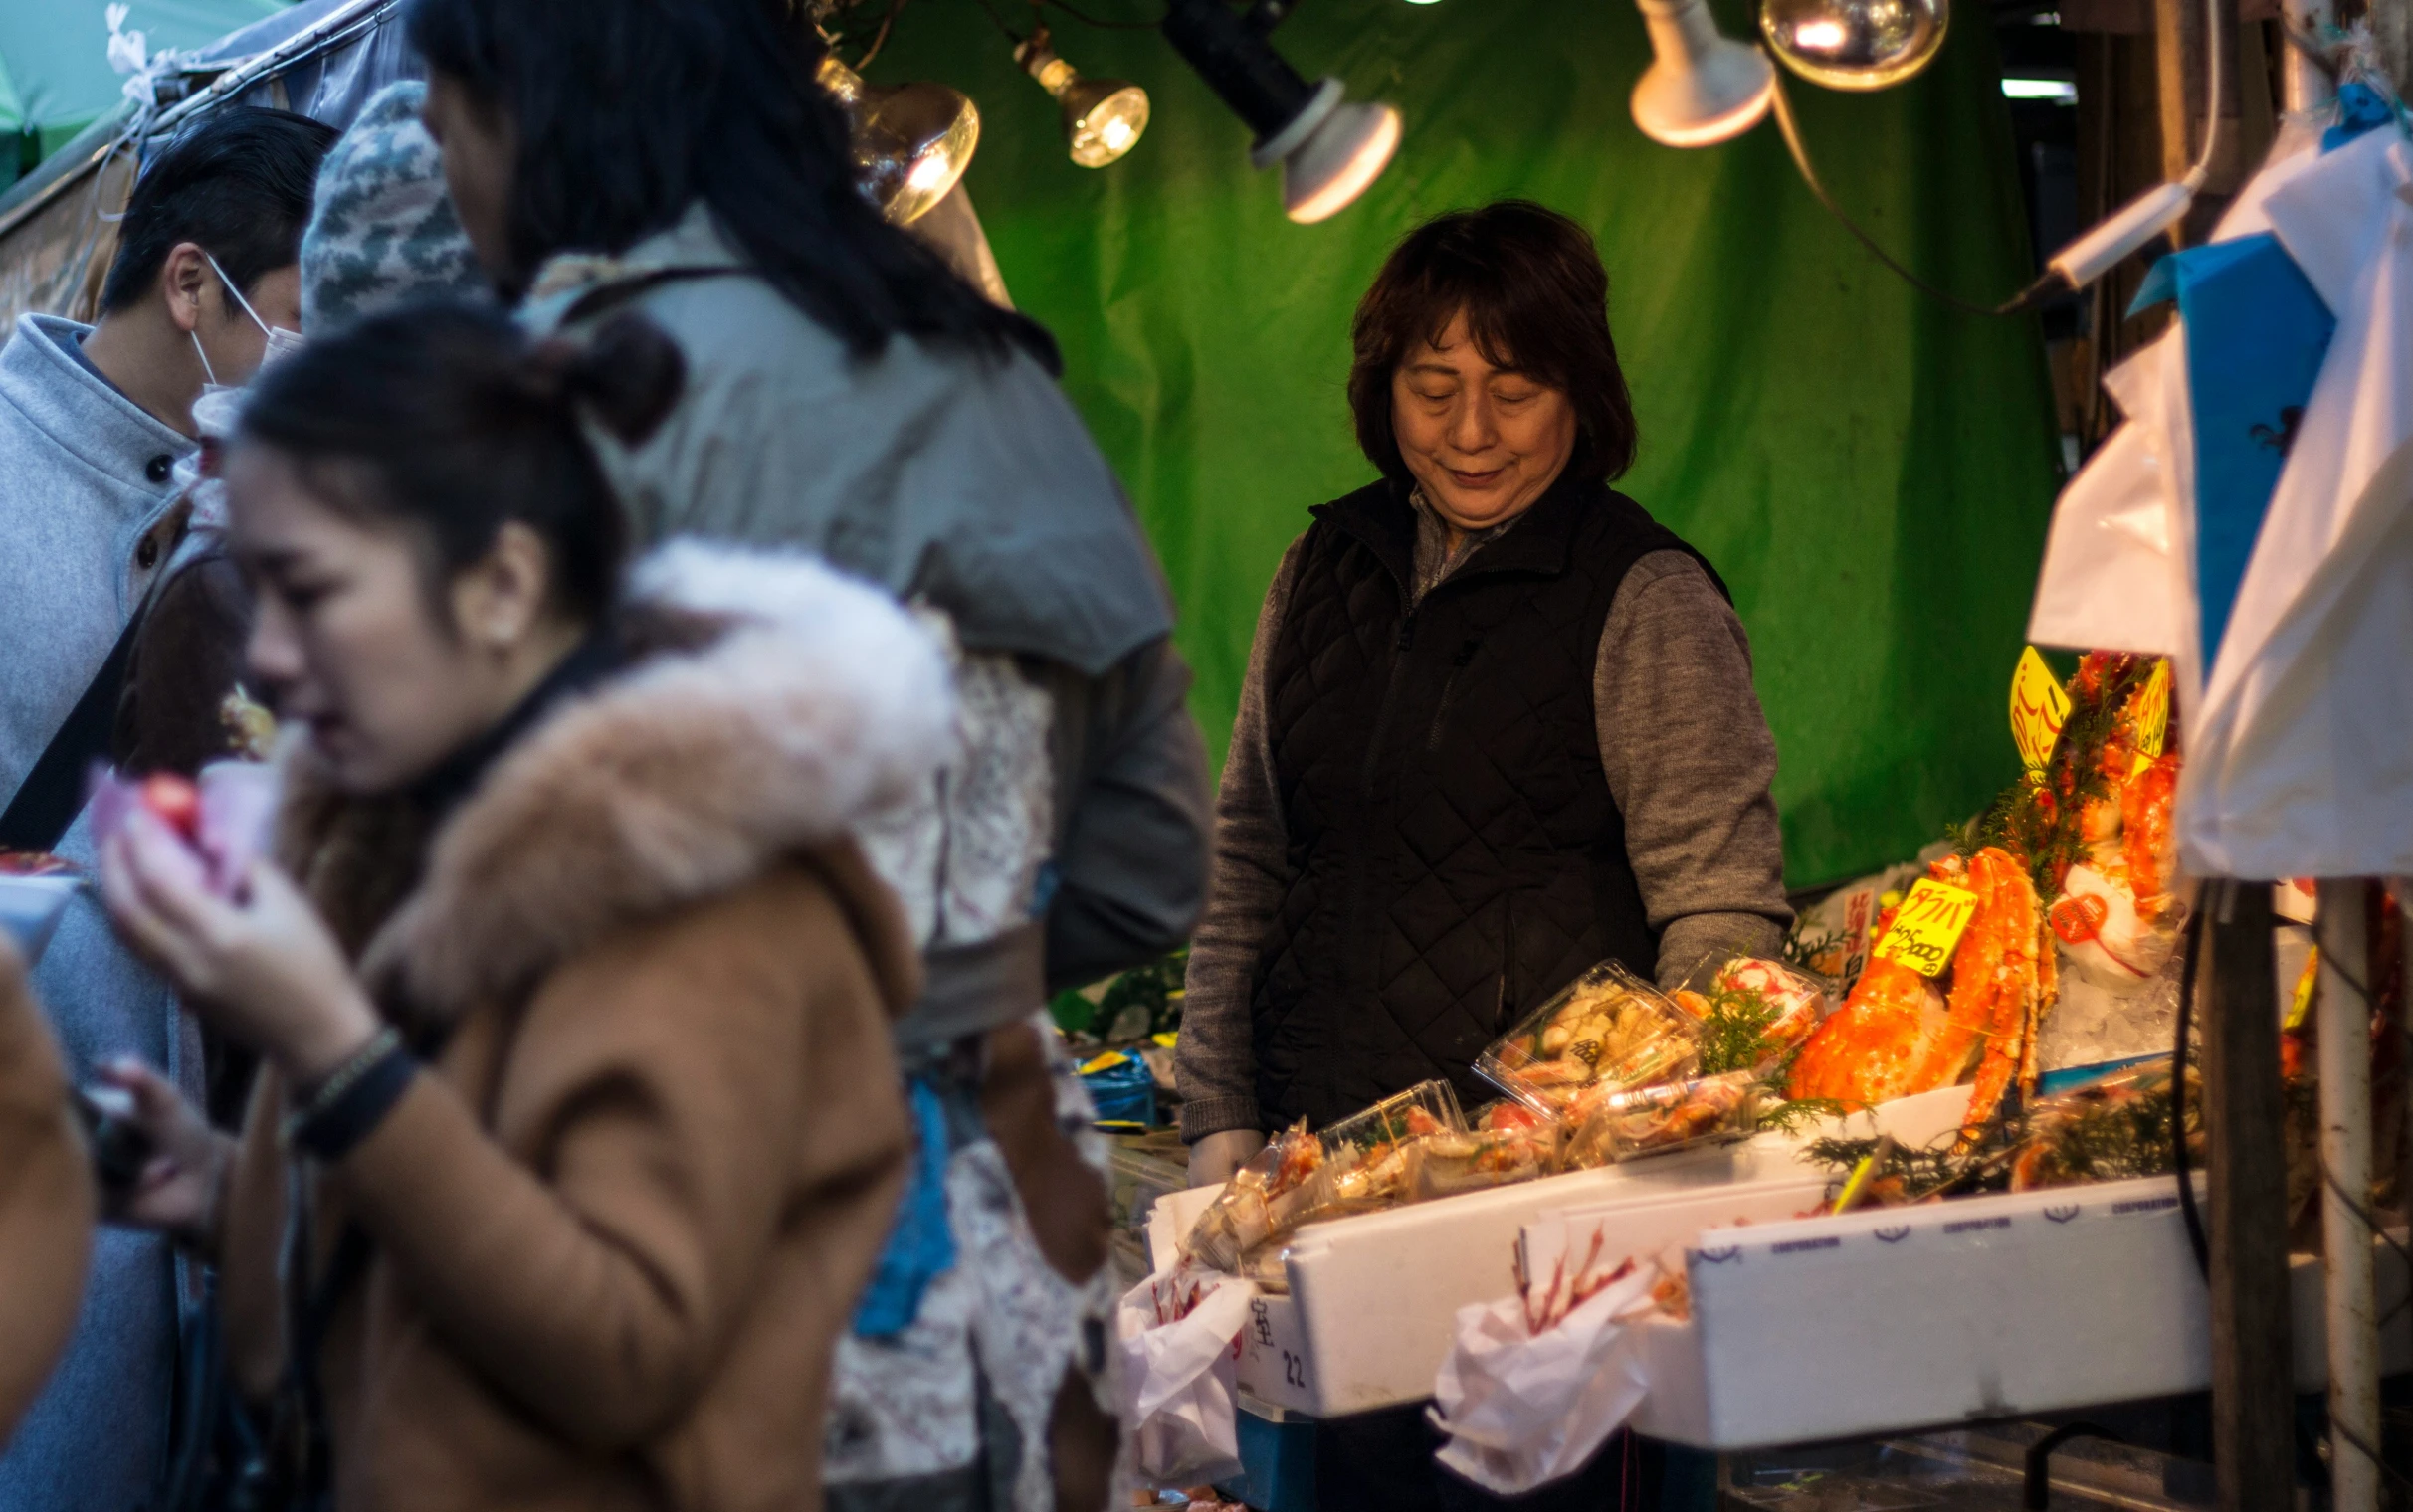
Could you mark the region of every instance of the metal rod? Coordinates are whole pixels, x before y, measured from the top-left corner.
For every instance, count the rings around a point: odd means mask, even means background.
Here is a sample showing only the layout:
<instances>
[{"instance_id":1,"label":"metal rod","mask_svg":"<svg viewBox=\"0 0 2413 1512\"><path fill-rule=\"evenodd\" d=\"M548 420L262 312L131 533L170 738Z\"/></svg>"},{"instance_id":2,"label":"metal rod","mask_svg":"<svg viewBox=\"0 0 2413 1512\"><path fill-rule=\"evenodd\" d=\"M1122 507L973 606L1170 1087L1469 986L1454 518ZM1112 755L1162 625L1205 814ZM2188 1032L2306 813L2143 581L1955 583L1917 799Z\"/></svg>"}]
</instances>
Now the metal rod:
<instances>
[{"instance_id":1,"label":"metal rod","mask_svg":"<svg viewBox=\"0 0 2413 1512\"><path fill-rule=\"evenodd\" d=\"M2224 1512L2273 1512L2293 1506L2294 1407L2283 1111L2270 886L2223 879L2210 882L2211 974L2205 990L2203 1076L2210 1187L2207 1222L2211 1263L2213 1421L2219 1508Z\"/></svg>"},{"instance_id":2,"label":"metal rod","mask_svg":"<svg viewBox=\"0 0 2413 1512\"><path fill-rule=\"evenodd\" d=\"M2378 1512L2381 1468L2369 1455L2380 1444L2379 1370L2372 1228L2369 1220L2372 1167L2369 963L2367 921L2370 883L2359 879L2322 879L2319 888L2317 926L2318 949L2317 1045L2321 1158L2326 1174L2321 1193L2333 1509L2337 1512Z\"/></svg>"},{"instance_id":3,"label":"metal rod","mask_svg":"<svg viewBox=\"0 0 2413 1512\"><path fill-rule=\"evenodd\" d=\"M2302 114L2323 109L2334 100L2336 82L2327 69L2299 46L2289 45L2282 50L2282 107L2288 112ZM2285 26L2291 33L2324 43L2335 21L2335 0L2284 0L2282 11Z\"/></svg>"}]
</instances>

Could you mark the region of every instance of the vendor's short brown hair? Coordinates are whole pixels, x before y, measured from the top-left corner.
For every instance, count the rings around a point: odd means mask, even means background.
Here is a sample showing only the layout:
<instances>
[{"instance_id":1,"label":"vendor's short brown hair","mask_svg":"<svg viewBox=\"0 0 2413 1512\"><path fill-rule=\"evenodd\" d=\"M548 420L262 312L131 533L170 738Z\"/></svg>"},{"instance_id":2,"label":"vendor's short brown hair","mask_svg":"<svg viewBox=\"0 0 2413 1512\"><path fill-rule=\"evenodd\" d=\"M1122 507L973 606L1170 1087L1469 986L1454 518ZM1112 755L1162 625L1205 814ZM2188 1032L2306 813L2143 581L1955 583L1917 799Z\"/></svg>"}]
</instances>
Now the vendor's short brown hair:
<instances>
[{"instance_id":1,"label":"vendor's short brown hair","mask_svg":"<svg viewBox=\"0 0 2413 1512\"><path fill-rule=\"evenodd\" d=\"M1353 328L1354 358L1347 388L1358 440L1367 458L1389 477L1408 476L1392 425L1394 372L1420 342L1437 340L1461 309L1485 361L1518 371L1567 395L1578 416L1579 436L1566 474L1578 478L1607 480L1623 474L1634 461L1638 432L1607 318L1608 279L1590 234L1574 220L1530 201L1505 200L1481 208L1444 213L1411 232L1394 250L1357 308Z\"/></svg>"}]
</instances>

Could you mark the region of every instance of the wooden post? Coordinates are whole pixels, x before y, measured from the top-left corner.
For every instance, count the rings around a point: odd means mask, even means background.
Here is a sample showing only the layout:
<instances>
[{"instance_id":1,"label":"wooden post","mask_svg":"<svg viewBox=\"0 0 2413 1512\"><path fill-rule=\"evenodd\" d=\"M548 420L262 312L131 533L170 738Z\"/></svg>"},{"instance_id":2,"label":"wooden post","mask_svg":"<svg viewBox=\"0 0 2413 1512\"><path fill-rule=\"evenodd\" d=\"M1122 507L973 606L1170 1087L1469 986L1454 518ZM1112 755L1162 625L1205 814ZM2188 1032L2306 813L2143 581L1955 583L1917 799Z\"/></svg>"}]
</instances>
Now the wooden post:
<instances>
[{"instance_id":1,"label":"wooden post","mask_svg":"<svg viewBox=\"0 0 2413 1512\"><path fill-rule=\"evenodd\" d=\"M2212 1318L2213 1437L2221 1512L2273 1512L2293 1506L2294 1413L2283 1109L2269 885L2217 879L2206 886L2213 948L2205 990L2203 1081L2210 1189L2207 1215Z\"/></svg>"}]
</instances>

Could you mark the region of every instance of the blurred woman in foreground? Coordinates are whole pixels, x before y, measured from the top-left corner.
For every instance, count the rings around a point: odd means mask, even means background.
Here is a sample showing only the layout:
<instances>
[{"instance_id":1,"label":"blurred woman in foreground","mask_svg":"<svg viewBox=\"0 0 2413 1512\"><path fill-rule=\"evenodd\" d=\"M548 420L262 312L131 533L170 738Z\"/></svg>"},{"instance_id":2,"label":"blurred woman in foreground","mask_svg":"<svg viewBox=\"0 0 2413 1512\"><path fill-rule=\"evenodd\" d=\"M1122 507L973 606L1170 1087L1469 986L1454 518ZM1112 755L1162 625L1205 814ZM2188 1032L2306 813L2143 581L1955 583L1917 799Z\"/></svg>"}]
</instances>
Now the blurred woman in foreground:
<instances>
[{"instance_id":1,"label":"blurred woman in foreground","mask_svg":"<svg viewBox=\"0 0 2413 1512\"><path fill-rule=\"evenodd\" d=\"M923 783L952 713L934 643L883 597L802 560L675 546L620 585L619 516L579 425L641 438L679 385L677 353L635 319L581 349L530 346L499 315L436 307L375 319L309 348L264 380L226 457L232 549L260 594L248 663L292 727L277 852L215 895L168 829L138 814L103 851L103 884L121 929L266 1064L239 1144L213 1133L160 1082L135 1088L162 1151L134 1212L220 1259L233 1366L250 1392L276 1398L274 1465L306 1496L326 1486L337 1509L809 1506L818 1495L819 1414L831 1349L877 1256L902 1181L906 1131L889 1047L889 1019L914 997L918 972L903 919L845 835L865 813Z\"/></svg>"},{"instance_id":2,"label":"blurred woman in foreground","mask_svg":"<svg viewBox=\"0 0 2413 1512\"><path fill-rule=\"evenodd\" d=\"M0 939L0 1446L48 1380L76 1324L93 1236L95 1194L90 1162L74 1121L61 1054L27 984L25 967L13 946Z\"/></svg>"}]
</instances>

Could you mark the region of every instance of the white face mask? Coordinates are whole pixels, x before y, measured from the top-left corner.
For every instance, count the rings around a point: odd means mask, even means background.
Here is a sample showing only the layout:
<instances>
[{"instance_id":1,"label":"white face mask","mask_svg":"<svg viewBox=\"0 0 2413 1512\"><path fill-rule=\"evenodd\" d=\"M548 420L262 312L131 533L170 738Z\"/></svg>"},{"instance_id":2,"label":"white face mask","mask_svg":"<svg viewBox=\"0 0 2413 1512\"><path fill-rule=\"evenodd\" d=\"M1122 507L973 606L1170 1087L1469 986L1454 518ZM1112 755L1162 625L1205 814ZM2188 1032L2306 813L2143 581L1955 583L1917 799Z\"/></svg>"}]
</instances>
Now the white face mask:
<instances>
[{"instance_id":1,"label":"white face mask","mask_svg":"<svg viewBox=\"0 0 2413 1512\"><path fill-rule=\"evenodd\" d=\"M212 255L204 249L204 256L228 292L265 335L266 343L259 370L263 371L302 348L304 338L301 333L282 327L270 327L258 314ZM208 383L204 393L225 387L216 383L214 372L204 352L202 359ZM196 332L192 335L197 349L201 350Z\"/></svg>"}]
</instances>

